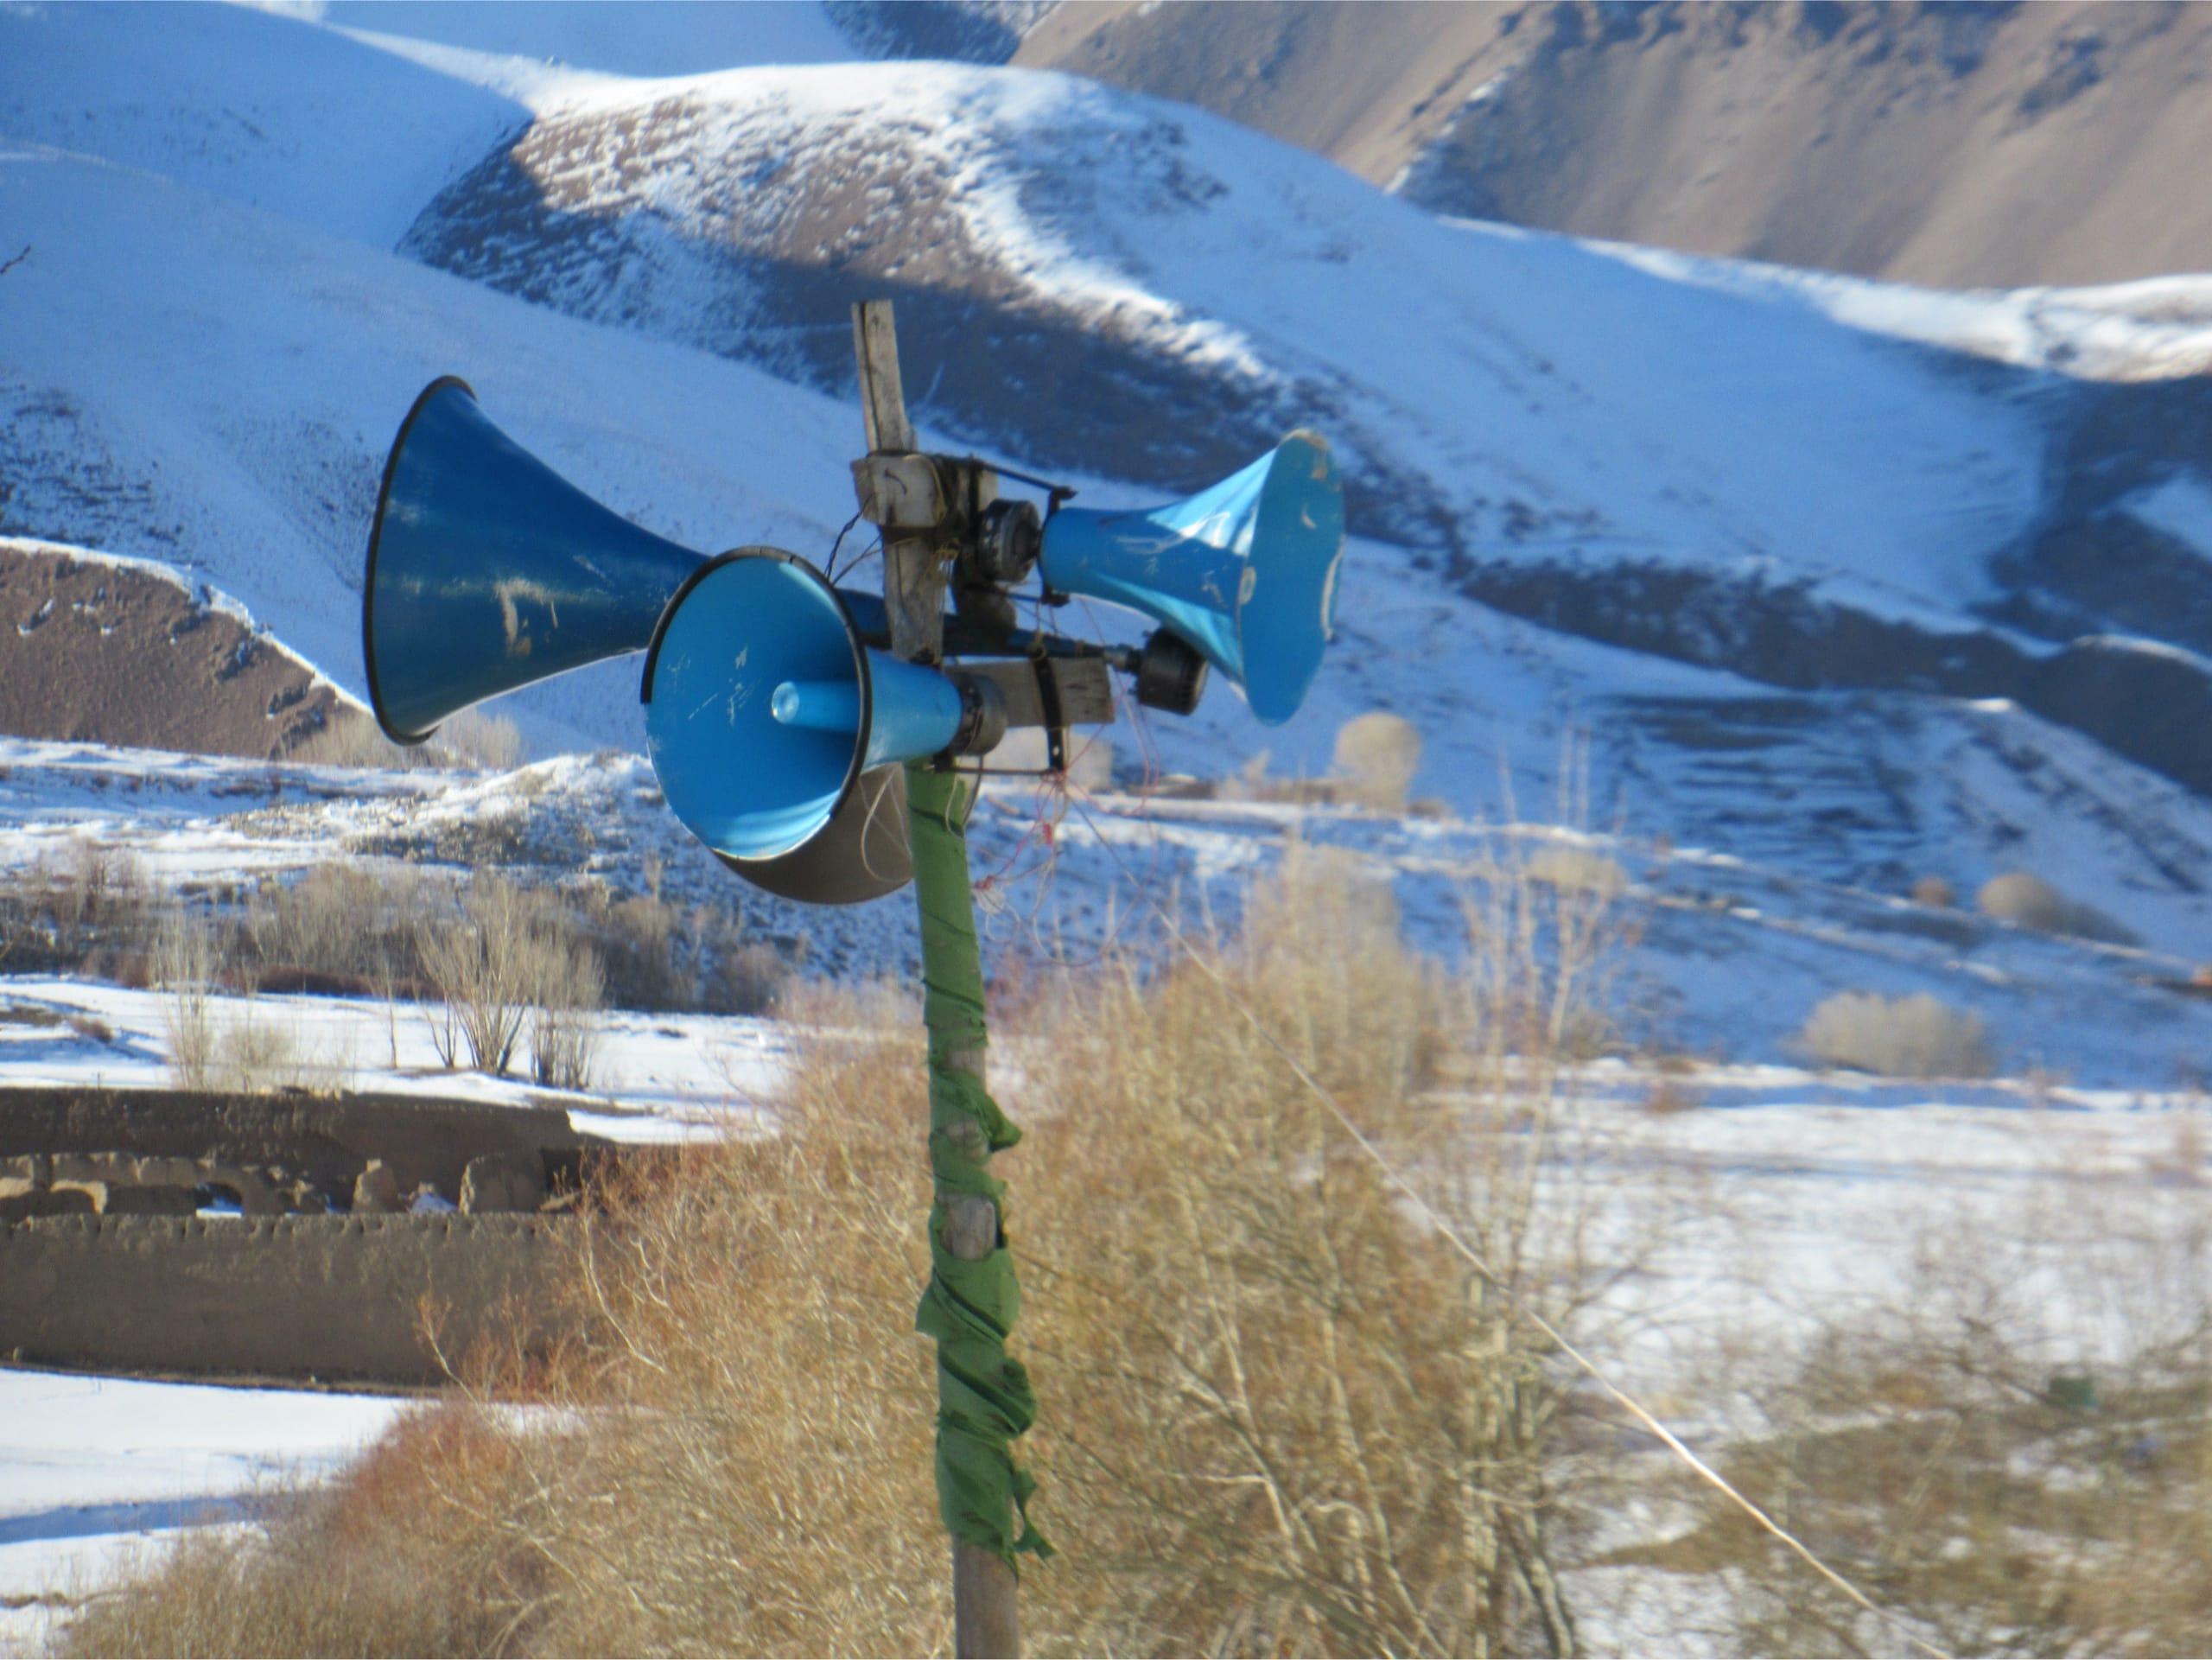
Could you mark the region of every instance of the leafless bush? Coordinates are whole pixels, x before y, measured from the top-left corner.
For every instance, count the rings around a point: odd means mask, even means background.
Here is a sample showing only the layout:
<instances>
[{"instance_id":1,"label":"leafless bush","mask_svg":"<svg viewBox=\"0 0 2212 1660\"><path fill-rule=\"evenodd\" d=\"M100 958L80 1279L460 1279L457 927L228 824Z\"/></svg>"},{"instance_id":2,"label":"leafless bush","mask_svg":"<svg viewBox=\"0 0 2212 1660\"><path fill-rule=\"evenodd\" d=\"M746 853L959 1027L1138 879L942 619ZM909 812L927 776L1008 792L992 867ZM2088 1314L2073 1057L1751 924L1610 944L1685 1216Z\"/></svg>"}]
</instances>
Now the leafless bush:
<instances>
[{"instance_id":1,"label":"leafless bush","mask_svg":"<svg viewBox=\"0 0 2212 1660\"><path fill-rule=\"evenodd\" d=\"M1985 1023L1978 1015L1955 1008L1927 993L1893 997L1866 992L1840 992L1821 1002L1808 1021L1800 1040L1813 1055L1825 1063L1895 1077L1965 1078L1987 1077L1995 1068Z\"/></svg>"},{"instance_id":2,"label":"leafless bush","mask_svg":"<svg viewBox=\"0 0 2212 1660\"><path fill-rule=\"evenodd\" d=\"M738 1014L761 1014L773 1006L793 980L791 968L774 948L765 944L731 943L714 955L702 989L702 1004L713 1012Z\"/></svg>"},{"instance_id":3,"label":"leafless bush","mask_svg":"<svg viewBox=\"0 0 2212 1660\"><path fill-rule=\"evenodd\" d=\"M2027 872L2011 872L1993 879L1980 889L1976 900L1983 913L1993 919L2042 932L2075 937L2107 944L2133 944L2139 943L2133 933L2096 908L2068 898L2041 878Z\"/></svg>"},{"instance_id":4,"label":"leafless bush","mask_svg":"<svg viewBox=\"0 0 2212 1660\"><path fill-rule=\"evenodd\" d=\"M169 1046L169 1075L175 1086L184 1091L203 1091L212 1088L216 1040L209 1004L215 957L211 938L205 925L178 913L168 919L158 939L153 966L154 983L168 995L163 1022Z\"/></svg>"},{"instance_id":5,"label":"leafless bush","mask_svg":"<svg viewBox=\"0 0 2212 1660\"><path fill-rule=\"evenodd\" d=\"M564 932L543 925L536 949L540 966L529 1024L533 1078L551 1087L577 1090L586 1087L600 1038L604 976L598 955L586 940L564 937Z\"/></svg>"},{"instance_id":6,"label":"leafless bush","mask_svg":"<svg viewBox=\"0 0 2212 1660\"><path fill-rule=\"evenodd\" d=\"M442 725L433 741L463 766L504 772L515 770L527 760L527 747L517 724L509 717L486 715L478 709L462 710Z\"/></svg>"},{"instance_id":7,"label":"leafless bush","mask_svg":"<svg viewBox=\"0 0 2212 1660\"><path fill-rule=\"evenodd\" d=\"M239 925L239 951L252 983L265 989L385 994L420 976L414 957L415 927L425 904L423 879L414 871L361 862L331 862L315 867L293 882L269 884L248 900Z\"/></svg>"},{"instance_id":8,"label":"leafless bush","mask_svg":"<svg viewBox=\"0 0 2212 1660\"><path fill-rule=\"evenodd\" d=\"M1348 719L1338 732L1332 760L1344 800L1379 811L1402 812L1421 757L1421 738L1411 723L1397 715L1378 711Z\"/></svg>"},{"instance_id":9,"label":"leafless bush","mask_svg":"<svg viewBox=\"0 0 2212 1660\"><path fill-rule=\"evenodd\" d=\"M162 906L136 855L86 836L73 836L59 856L46 855L0 881L0 957L15 971L52 970L136 978L159 930Z\"/></svg>"},{"instance_id":10,"label":"leafless bush","mask_svg":"<svg viewBox=\"0 0 2212 1660\"><path fill-rule=\"evenodd\" d=\"M321 1069L304 1057L291 1031L262 1019L250 1003L225 1025L218 1036L205 1087L235 1093L273 1093L287 1090L312 1088L324 1079Z\"/></svg>"},{"instance_id":11,"label":"leafless bush","mask_svg":"<svg viewBox=\"0 0 2212 1660\"><path fill-rule=\"evenodd\" d=\"M479 873L460 896L454 913L418 920L415 935L416 955L439 1001L429 1017L432 1040L442 1064L453 1068L464 1051L474 1068L505 1074L521 1036L531 1000L537 938L531 925L536 904L524 889L495 873Z\"/></svg>"},{"instance_id":12,"label":"leafless bush","mask_svg":"<svg viewBox=\"0 0 2212 1660\"><path fill-rule=\"evenodd\" d=\"M586 895L584 915L599 944L608 999L620 1007L642 1009L681 1009L694 1007L697 993L696 969L691 964L677 910L652 894L619 898L596 888Z\"/></svg>"},{"instance_id":13,"label":"leafless bush","mask_svg":"<svg viewBox=\"0 0 2212 1660\"><path fill-rule=\"evenodd\" d=\"M338 708L321 728L291 747L287 759L308 765L391 770L411 769L430 764L433 759L419 747L402 747L386 739L367 715Z\"/></svg>"},{"instance_id":14,"label":"leafless bush","mask_svg":"<svg viewBox=\"0 0 2212 1660\"><path fill-rule=\"evenodd\" d=\"M1556 918L1584 899L1533 883L1470 902L1491 969L1452 977L1403 950L1387 894L1338 858L1296 851L1282 882L1253 895L1244 942L1200 950L1157 979L1126 962L1032 1008L1034 1021L1012 1034L1031 1135L1002 1167L1016 1186L1010 1226L1032 1290L1015 1345L1041 1374L1046 1414L1025 1453L1045 1478L1039 1519L1066 1553L1024 1576L1025 1619L1041 1651L1564 1652L1573 1633L1550 1562L1556 1503L1548 1453L1565 1403L1551 1357L1515 1307L1574 1316L1574 1256L1538 1195L1541 1149L1567 1132L1567 1063L1526 1053L1528 1034L1574 1028L1569 1008L1595 981L1578 910L1560 971ZM897 1036L816 1045L797 1073L775 1137L688 1150L613 1180L581 1225L569 1291L579 1340L531 1380L531 1397L557 1409L527 1430L464 1402L419 1420L328 1494L256 1536L174 1558L169 1572L99 1604L71 1637L79 1651L934 1652L947 1642L946 1553L930 1477L933 1369L906 1327L926 1267L925 1091L918 1027L906 1008ZM1402 1198L1247 1017L1255 1011L1491 1263L1489 1281L1406 1214ZM290 1586L322 1555L328 1584ZM1539 983L1511 985L1518 964L1541 960Z\"/></svg>"},{"instance_id":15,"label":"leafless bush","mask_svg":"<svg viewBox=\"0 0 2212 1660\"><path fill-rule=\"evenodd\" d=\"M474 1068L505 1074L527 1033L531 1035L535 1072L542 1082L586 1078L594 1045L605 976L595 950L552 895L531 891L494 873L480 872L443 913L417 920L414 941L415 954L438 1000L429 1017L432 1042L443 1065L452 1067L464 1051Z\"/></svg>"}]
</instances>

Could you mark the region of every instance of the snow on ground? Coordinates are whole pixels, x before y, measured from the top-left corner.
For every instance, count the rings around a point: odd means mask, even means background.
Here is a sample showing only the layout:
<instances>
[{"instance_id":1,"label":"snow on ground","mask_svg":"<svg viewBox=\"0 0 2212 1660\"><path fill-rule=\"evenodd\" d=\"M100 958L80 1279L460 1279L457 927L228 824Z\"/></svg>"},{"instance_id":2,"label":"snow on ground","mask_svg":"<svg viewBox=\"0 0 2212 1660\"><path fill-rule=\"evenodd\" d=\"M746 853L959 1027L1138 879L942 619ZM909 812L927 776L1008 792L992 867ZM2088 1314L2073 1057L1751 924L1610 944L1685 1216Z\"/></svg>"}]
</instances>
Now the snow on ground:
<instances>
[{"instance_id":1,"label":"snow on ground","mask_svg":"<svg viewBox=\"0 0 2212 1660\"><path fill-rule=\"evenodd\" d=\"M1183 799L1121 789L1060 799L1008 780L988 788L971 830L988 952L1001 970L1081 961L1109 939L1156 953L1166 938L1153 900L1180 904L1177 926L1234 925L1245 887L1295 843L1338 848L1394 890L1416 944L1448 959L1465 947L1462 895L1503 849L1573 844L1612 864L1644 935L1627 993L1637 1038L1650 1045L1745 1062L1797 1062L1796 1034L1819 1001L1837 989L1929 994L1985 1017L2003 1065L2041 1069L2086 1087L2165 1090L2200 1071L2212 1048L2212 1002L2188 988L2208 923L2205 897L2152 876L2173 849L2150 840L2158 798L2111 805L2113 826L2084 815L2072 827L2082 847L2029 843L2078 868L2126 845L2145 860L2145 885L2077 894L2141 932L2138 945L2055 938L1955 909L1916 905L1887 889L1619 830L1586 834L1534 824L1232 800ZM849 981L912 972L916 946L906 895L849 907L798 908L760 894L722 870L668 815L644 760L624 754L564 757L506 773L350 772L0 739L0 868L66 870L101 848L136 862L150 881L207 894L288 877L327 859L385 861L449 880L496 862L529 881L585 880L728 910L748 938L772 943L806 976ZM1965 747L1927 770L1997 824L2022 811L2008 790L2063 788L2083 812L2080 784L2045 764L2024 784L1997 765L2002 748L1954 733ZM1803 793L1781 812L1829 811ZM1991 710L1986 719L2001 737L2011 717Z\"/></svg>"},{"instance_id":2,"label":"snow on ground","mask_svg":"<svg viewBox=\"0 0 2212 1660\"><path fill-rule=\"evenodd\" d=\"M777 1023L733 1017L613 1012L601 1027L593 1069L601 1082L588 1091L556 1091L518 1078L448 1070L438 1061L426 1012L416 1005L343 997L218 995L208 999L210 1025L216 1035L246 1027L280 1039L302 1078L317 1088L388 1091L505 1103L567 1105L578 1128L620 1140L653 1141L749 1133L763 1123L792 1040L791 1030ZM40 1085L156 1089L171 1084L168 995L81 979L17 976L0 979L0 1087Z\"/></svg>"},{"instance_id":3,"label":"snow on ground","mask_svg":"<svg viewBox=\"0 0 2212 1660\"><path fill-rule=\"evenodd\" d=\"M2212 490L2195 479L2175 478L2124 499L2121 508L2139 521L2164 532L2207 559L2212 559Z\"/></svg>"},{"instance_id":4,"label":"snow on ground","mask_svg":"<svg viewBox=\"0 0 2212 1660\"><path fill-rule=\"evenodd\" d=\"M1035 304L1071 308L1173 361L1306 398L1349 455L1433 487L1485 556L1692 563L1792 582L1940 630L1990 596L1986 561L2040 510L2044 429L1901 341L2079 377L2158 378L2212 362L2207 279L2005 296L1952 296L1431 220L1315 161L1206 117L1064 78L919 65L855 66L818 8L391 8L343 3L275 16L218 8L0 7L0 220L34 251L0 286L12 514L226 587L303 655L358 685L358 582L377 472L399 414L432 375L469 372L493 418L594 496L690 547L769 540L818 555L849 511L850 404L633 328L652 296L728 300L689 261L715 171L742 163L768 217L807 162L880 139L950 180L972 251ZM1344 635L1298 728L1266 733L1218 686L1192 722L1115 728L1127 786L1153 765L1217 778L1268 744L1275 776L1319 773L1345 716L1393 708L1424 729L1438 817L1103 793L1061 810L996 785L975 829L993 959L1077 960L1109 938L1162 949L1147 895L1233 925L1240 886L1299 840L1341 849L1394 887L1421 945L1457 950L1461 888L1501 847L1568 845L1618 867L1644 940L1626 989L1637 1039L1696 1059L1593 1072L1585 1180L1623 1256L1656 1218L1658 1240L1611 1294L1607 1353L1636 1388L1685 1392L1721 1337L1767 1345L1910 1284L1918 1243L1989 1217L2021 1238L2014 1287L2043 1305L2055 1364L2105 1355L2126 1287L2099 1252L2203 1216L2212 1002L2186 985L2212 932L2212 811L2185 792L2008 706L1897 697L1778 701L1749 683L1546 633L1463 600L1406 549L1357 538L1344 579ZM505 773L354 773L0 740L0 873L118 849L164 887L231 888L336 858L473 869L494 830L520 868L643 887L649 858L683 900L724 904L820 975L906 974L913 954L908 901L804 914L747 891L683 837L638 756L632 665L536 688L518 711L539 740L623 747ZM0 1374L0 1602L92 1565L124 1538L190 1522L283 1468L324 1471L397 1410L391 1401ZM438 191L541 113L624 114L678 92L701 106L693 160L652 181L653 258L633 261L605 328L430 270L391 251ZM795 1034L771 1021L613 1014L592 1090L563 1098L579 1126L638 1140L754 1129ZM0 978L0 1083L160 1083L168 1048L161 995L60 976ZM1932 993L1987 1020L2006 1078L1909 1084L1808 1070L1795 1034L1837 989ZM357 1085L519 1101L548 1092L436 1067L420 1016L366 999L219 996L216 1018L276 1023L304 1058ZM1899 897L1923 874L1973 888L2011 865L2039 869L2139 936L2139 947L2060 941ZM2147 525L2210 553L2212 498L2181 475L2120 504ZM1528 824L1573 777L1576 734L1611 784L1587 836ZM1123 480L1082 478L1086 506L1143 499ZM0 1643L35 1636L36 1609L0 1616Z\"/></svg>"},{"instance_id":5,"label":"snow on ground","mask_svg":"<svg viewBox=\"0 0 2212 1660\"><path fill-rule=\"evenodd\" d=\"M1644 935L1628 995L1646 1005L1652 1040L1735 1061L1602 1062L1588 1072L1554 1181L1561 1205L1586 1211L1599 1257L1631 1264L1591 1315L1592 1345L1611 1371L1710 1445L1745 1428L1735 1407L1758 1394L1751 1361L1911 1288L1923 1248L1969 1234L2037 1311L2054 1370L2095 1364L2126 1329L2180 1313L2149 1296L2140 1255L2206 1214L2212 1110L2181 1065L2212 1052L2212 1003L2177 989L2188 964L2155 951L2067 943L1703 851L1605 835L1257 802L1151 799L1108 792L1078 803L1059 824L1052 871L987 887L985 926L999 962L1024 951L1077 960L1107 937L1160 949L1143 894L1180 896L1182 927L1233 922L1239 886L1297 841L1338 848L1394 885L1421 942L1449 952L1459 887L1501 850L1567 847L1618 865ZM538 877L584 868L633 885L650 851L674 891L733 900L740 886L708 860L684 862L636 757L563 758L510 773L351 773L17 741L0 742L0 867L90 843L135 853L162 885L279 879L326 857L406 858L435 874L442 830L524 812L514 869ZM136 1541L174 1526L222 1523L276 1466L315 1475L387 1420L393 1404L0 1372L0 1411L23 1399L20 1434L0 1440L0 1597L23 1597L92 1577ZM779 1074L804 1034L770 1020L611 1014L589 1091L568 1094L438 1068L419 1012L366 998L216 996L214 1019L273 1025L303 1058L355 1087L565 1104L578 1127L633 1141L755 1132L772 1108ZM0 977L0 1083L161 1084L168 1058L164 995L66 976ZM1817 998L1845 983L1933 991L1985 1013L2014 1072L1996 1080L1907 1082L1806 1069L1789 1039ZM976 815L978 869L1020 871L1036 860L1034 808L1023 787L995 785ZM850 972L904 970L913 924L905 894L843 914ZM1668 1634L1643 1586L1592 1629ZM52 1610L33 1603L0 1622L0 1644L34 1642ZM1052 1113L1023 1098L1017 1072L1007 1103L1039 1136L1058 1133Z\"/></svg>"},{"instance_id":6,"label":"snow on ground","mask_svg":"<svg viewBox=\"0 0 2212 1660\"><path fill-rule=\"evenodd\" d=\"M2089 287L1960 291L1929 289L1745 260L1700 256L1624 244L1588 243L1641 270L1673 280L1809 308L1850 327L2018 366L2101 380L2156 380L2201 374L2212 366L2212 276L2178 276Z\"/></svg>"},{"instance_id":7,"label":"snow on ground","mask_svg":"<svg viewBox=\"0 0 2212 1660\"><path fill-rule=\"evenodd\" d=\"M336 1467L383 1431L406 1404L401 1396L183 1385L0 1367L0 1652L36 1652L56 1609L37 1599L82 1593L137 1550L157 1544L177 1530L236 1519L256 1497L288 1480L312 1479Z\"/></svg>"}]
</instances>

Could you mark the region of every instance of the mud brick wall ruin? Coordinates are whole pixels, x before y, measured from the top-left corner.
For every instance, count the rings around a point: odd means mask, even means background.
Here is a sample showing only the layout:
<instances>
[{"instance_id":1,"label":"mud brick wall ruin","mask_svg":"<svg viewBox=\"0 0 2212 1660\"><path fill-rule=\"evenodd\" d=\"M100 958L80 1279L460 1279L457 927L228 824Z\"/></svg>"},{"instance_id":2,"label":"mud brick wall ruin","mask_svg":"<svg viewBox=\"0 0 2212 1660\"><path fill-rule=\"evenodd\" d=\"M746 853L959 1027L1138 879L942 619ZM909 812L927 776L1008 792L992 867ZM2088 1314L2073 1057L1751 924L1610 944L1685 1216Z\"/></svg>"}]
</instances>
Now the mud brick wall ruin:
<instances>
[{"instance_id":1,"label":"mud brick wall ruin","mask_svg":"<svg viewBox=\"0 0 2212 1660\"><path fill-rule=\"evenodd\" d=\"M0 1090L0 1359L114 1371L403 1383L437 1383L479 1340L520 1336L526 1345L550 1336L547 1288L573 1222L568 1213L588 1167L618 1149L571 1129L566 1112L389 1096L223 1096L168 1091ZM216 1204L236 1206L237 1215L206 1214Z\"/></svg>"},{"instance_id":2,"label":"mud brick wall ruin","mask_svg":"<svg viewBox=\"0 0 2212 1660\"><path fill-rule=\"evenodd\" d=\"M564 1219L529 1215L224 1218L76 1215L33 1218L0 1230L0 1358L92 1370L433 1384L480 1339L501 1338L513 1319L525 1344L545 1337L543 1284L559 1250ZM436 1345L427 1336L425 1313L435 1320Z\"/></svg>"}]
</instances>

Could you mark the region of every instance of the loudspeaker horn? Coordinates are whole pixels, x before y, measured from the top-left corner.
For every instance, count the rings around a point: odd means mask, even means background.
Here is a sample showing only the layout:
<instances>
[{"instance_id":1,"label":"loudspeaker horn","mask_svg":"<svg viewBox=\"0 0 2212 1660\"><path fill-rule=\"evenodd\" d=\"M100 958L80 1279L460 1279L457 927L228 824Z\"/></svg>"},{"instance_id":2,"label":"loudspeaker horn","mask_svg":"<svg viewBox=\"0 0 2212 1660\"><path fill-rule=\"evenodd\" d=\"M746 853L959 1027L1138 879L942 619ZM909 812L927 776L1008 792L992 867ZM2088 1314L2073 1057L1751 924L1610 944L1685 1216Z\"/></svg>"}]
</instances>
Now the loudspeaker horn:
<instances>
[{"instance_id":1,"label":"loudspeaker horn","mask_svg":"<svg viewBox=\"0 0 2212 1660\"><path fill-rule=\"evenodd\" d=\"M863 779L912 759L988 751L1004 735L1004 702L988 680L943 674L867 646L842 597L811 564L779 549L752 548L718 557L690 576L666 607L649 646L642 683L650 755L669 807L700 840L740 872L806 850L859 801L861 824L847 826L865 863L872 857L869 828L882 814L882 801L859 788Z\"/></svg>"},{"instance_id":2,"label":"loudspeaker horn","mask_svg":"<svg viewBox=\"0 0 2212 1660\"><path fill-rule=\"evenodd\" d=\"M492 696L647 645L666 600L704 557L645 531L594 501L513 442L484 415L467 383L447 376L424 390L403 423L386 464L369 544L363 606L364 649L372 705L380 727L396 743L419 744L454 712Z\"/></svg>"},{"instance_id":3,"label":"loudspeaker horn","mask_svg":"<svg viewBox=\"0 0 2212 1660\"><path fill-rule=\"evenodd\" d=\"M446 719L467 706L590 663L649 647L671 595L709 563L705 556L644 531L590 499L509 438L483 414L469 385L448 376L425 388L400 426L385 469L368 546L363 607L363 641L371 703L380 728L397 743L421 743ZM817 836L780 858L724 862L764 890L806 903L851 903L893 893L911 879L902 773L885 766L864 774Z\"/></svg>"},{"instance_id":4,"label":"loudspeaker horn","mask_svg":"<svg viewBox=\"0 0 2212 1660\"><path fill-rule=\"evenodd\" d=\"M1088 595L1152 616L1241 686L1257 719L1279 725L1296 713L1317 672L1332 625L1344 544L1344 511L1340 483L1325 438L1301 429L1286 437L1272 453L1214 487L1179 501L1129 512L1059 508L1043 525L1038 567L1048 588L1063 594Z\"/></svg>"}]
</instances>

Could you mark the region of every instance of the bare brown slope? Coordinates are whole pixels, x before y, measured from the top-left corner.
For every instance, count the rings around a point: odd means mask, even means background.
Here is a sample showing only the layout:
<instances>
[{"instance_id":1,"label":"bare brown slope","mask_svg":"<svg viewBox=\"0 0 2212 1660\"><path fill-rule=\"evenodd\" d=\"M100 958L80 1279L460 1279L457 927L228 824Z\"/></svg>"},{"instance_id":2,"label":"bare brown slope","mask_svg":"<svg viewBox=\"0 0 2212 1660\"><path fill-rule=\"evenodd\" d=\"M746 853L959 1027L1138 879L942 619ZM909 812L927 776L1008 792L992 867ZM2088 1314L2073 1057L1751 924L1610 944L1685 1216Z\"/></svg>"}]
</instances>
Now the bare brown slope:
<instances>
[{"instance_id":1,"label":"bare brown slope","mask_svg":"<svg viewBox=\"0 0 2212 1660\"><path fill-rule=\"evenodd\" d=\"M1433 207L1568 232L1952 286L2091 283L2212 267L2212 4L2150 3L1940 4L1339 4L1227 5L1063 6L1030 35L1016 58L1202 105L1313 149Z\"/></svg>"},{"instance_id":2,"label":"bare brown slope","mask_svg":"<svg viewBox=\"0 0 2212 1660\"><path fill-rule=\"evenodd\" d=\"M0 537L0 734L258 758L280 756L334 722L361 722L365 717L302 660L157 569L109 562L52 544Z\"/></svg>"}]
</instances>

